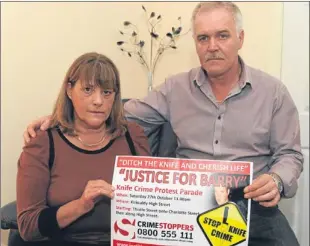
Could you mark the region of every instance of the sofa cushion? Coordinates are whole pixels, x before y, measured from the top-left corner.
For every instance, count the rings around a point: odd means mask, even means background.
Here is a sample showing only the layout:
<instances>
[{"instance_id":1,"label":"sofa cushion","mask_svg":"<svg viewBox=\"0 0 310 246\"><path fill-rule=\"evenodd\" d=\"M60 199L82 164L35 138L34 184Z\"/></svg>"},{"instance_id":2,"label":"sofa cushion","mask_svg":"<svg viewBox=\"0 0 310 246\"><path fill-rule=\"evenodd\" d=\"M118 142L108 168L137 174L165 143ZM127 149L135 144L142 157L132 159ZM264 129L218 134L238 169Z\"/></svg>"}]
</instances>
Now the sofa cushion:
<instances>
[{"instance_id":1,"label":"sofa cushion","mask_svg":"<svg viewBox=\"0 0 310 246\"><path fill-rule=\"evenodd\" d=\"M17 220L17 214L16 201L12 202L11 202L2 207L1 208L1 229L18 229Z\"/></svg>"},{"instance_id":2,"label":"sofa cushion","mask_svg":"<svg viewBox=\"0 0 310 246\"><path fill-rule=\"evenodd\" d=\"M176 157L176 154L177 140L176 136L172 129L170 122L166 122L158 128L154 128L156 129L149 131L151 132L146 132L146 136L148 137L148 140L152 156L167 157ZM122 102L125 103L131 99L122 99Z\"/></svg>"}]
</instances>

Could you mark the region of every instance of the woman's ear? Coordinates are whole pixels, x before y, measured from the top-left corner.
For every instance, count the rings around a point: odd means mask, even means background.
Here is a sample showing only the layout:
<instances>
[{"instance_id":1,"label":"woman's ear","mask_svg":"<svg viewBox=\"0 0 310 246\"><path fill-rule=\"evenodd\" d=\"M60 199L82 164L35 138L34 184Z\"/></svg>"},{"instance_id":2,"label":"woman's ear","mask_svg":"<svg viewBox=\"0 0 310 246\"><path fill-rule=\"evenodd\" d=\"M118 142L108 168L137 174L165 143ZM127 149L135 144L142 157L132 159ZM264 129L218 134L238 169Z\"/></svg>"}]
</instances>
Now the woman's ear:
<instances>
[{"instance_id":1,"label":"woman's ear","mask_svg":"<svg viewBox=\"0 0 310 246\"><path fill-rule=\"evenodd\" d=\"M67 91L67 95L71 100L72 94L72 84L70 82L67 84L66 93Z\"/></svg>"}]
</instances>

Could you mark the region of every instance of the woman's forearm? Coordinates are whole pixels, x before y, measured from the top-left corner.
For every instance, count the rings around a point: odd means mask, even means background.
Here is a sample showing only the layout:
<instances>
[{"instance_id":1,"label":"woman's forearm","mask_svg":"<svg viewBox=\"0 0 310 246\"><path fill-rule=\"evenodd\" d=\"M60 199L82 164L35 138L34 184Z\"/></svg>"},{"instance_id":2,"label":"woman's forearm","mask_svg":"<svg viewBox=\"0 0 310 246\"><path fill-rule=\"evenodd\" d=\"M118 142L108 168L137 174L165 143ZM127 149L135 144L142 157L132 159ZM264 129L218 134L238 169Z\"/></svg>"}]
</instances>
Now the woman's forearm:
<instances>
[{"instance_id":1,"label":"woman's forearm","mask_svg":"<svg viewBox=\"0 0 310 246\"><path fill-rule=\"evenodd\" d=\"M74 200L60 207L57 212L56 217L60 229L61 229L66 227L83 215L87 213L87 210L84 209L84 207L80 201L81 200Z\"/></svg>"}]
</instances>

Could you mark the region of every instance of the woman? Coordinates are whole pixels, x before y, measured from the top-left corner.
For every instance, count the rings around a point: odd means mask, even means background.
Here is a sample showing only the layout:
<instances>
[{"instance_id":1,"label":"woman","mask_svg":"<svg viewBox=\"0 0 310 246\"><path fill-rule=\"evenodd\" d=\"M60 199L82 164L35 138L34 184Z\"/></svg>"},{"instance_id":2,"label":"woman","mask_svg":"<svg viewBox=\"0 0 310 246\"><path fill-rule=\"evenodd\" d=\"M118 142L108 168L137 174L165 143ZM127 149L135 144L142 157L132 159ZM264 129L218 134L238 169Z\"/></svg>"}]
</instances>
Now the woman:
<instances>
[{"instance_id":1,"label":"woman","mask_svg":"<svg viewBox=\"0 0 310 246\"><path fill-rule=\"evenodd\" d=\"M21 237L26 241L31 241L33 245L84 245L91 244L110 245L110 200L113 196L112 178L115 158L116 155L129 155L137 153L141 155L150 155L147 140L142 130L138 125L126 122L123 113L121 98L119 73L112 61L103 55L95 53L87 53L76 59L68 70L53 111L51 128L47 131L42 131L25 146L18 162L17 187L17 200L18 224Z\"/></svg>"}]
</instances>

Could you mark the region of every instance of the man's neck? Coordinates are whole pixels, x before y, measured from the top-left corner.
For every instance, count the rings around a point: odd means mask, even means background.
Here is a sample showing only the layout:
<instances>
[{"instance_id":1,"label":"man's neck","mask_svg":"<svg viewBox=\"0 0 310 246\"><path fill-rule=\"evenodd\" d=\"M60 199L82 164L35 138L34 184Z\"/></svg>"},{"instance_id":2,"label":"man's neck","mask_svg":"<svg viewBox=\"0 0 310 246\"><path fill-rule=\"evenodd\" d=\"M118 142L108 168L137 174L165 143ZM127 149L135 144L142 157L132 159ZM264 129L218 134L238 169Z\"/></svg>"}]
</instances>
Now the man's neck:
<instances>
[{"instance_id":1,"label":"man's neck","mask_svg":"<svg viewBox=\"0 0 310 246\"><path fill-rule=\"evenodd\" d=\"M238 60L235 65L228 71L224 74L216 77L208 76L208 80L212 89L213 92L217 100L217 101L222 102L227 96L233 87L239 82L241 74L241 65Z\"/></svg>"},{"instance_id":2,"label":"man's neck","mask_svg":"<svg viewBox=\"0 0 310 246\"><path fill-rule=\"evenodd\" d=\"M229 70L224 74L217 76L211 77L213 76L208 75L208 80L213 88L213 86L218 87L229 87L233 84L234 84L238 81L239 81L241 73L241 64L237 61L230 70Z\"/></svg>"}]
</instances>

